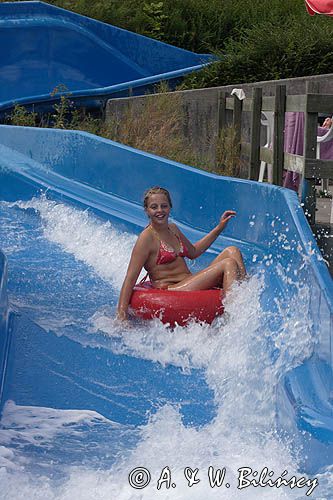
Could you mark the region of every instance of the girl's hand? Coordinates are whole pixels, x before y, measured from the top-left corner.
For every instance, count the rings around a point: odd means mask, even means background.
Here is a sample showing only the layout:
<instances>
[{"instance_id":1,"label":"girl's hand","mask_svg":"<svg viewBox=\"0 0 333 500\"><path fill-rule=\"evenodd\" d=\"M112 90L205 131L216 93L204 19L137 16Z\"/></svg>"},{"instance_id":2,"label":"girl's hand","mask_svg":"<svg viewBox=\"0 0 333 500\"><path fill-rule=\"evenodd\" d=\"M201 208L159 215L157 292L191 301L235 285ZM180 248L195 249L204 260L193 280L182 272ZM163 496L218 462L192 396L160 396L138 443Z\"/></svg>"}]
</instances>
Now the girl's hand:
<instances>
[{"instance_id":1,"label":"girl's hand","mask_svg":"<svg viewBox=\"0 0 333 500\"><path fill-rule=\"evenodd\" d=\"M230 219L236 216L236 212L231 210L228 210L224 212L221 217L220 220L219 226L223 229L225 228Z\"/></svg>"},{"instance_id":2,"label":"girl's hand","mask_svg":"<svg viewBox=\"0 0 333 500\"><path fill-rule=\"evenodd\" d=\"M324 128L330 128L332 125L332 118L328 117L327 117L324 122L322 126Z\"/></svg>"},{"instance_id":3,"label":"girl's hand","mask_svg":"<svg viewBox=\"0 0 333 500\"><path fill-rule=\"evenodd\" d=\"M116 333L123 333L123 332L133 328L133 324L132 323L128 317L119 317L119 315L118 315L114 318L113 323L113 328Z\"/></svg>"},{"instance_id":4,"label":"girl's hand","mask_svg":"<svg viewBox=\"0 0 333 500\"><path fill-rule=\"evenodd\" d=\"M117 321L122 322L126 322L130 319L129 318L128 314L123 311L118 311L116 317Z\"/></svg>"}]
</instances>

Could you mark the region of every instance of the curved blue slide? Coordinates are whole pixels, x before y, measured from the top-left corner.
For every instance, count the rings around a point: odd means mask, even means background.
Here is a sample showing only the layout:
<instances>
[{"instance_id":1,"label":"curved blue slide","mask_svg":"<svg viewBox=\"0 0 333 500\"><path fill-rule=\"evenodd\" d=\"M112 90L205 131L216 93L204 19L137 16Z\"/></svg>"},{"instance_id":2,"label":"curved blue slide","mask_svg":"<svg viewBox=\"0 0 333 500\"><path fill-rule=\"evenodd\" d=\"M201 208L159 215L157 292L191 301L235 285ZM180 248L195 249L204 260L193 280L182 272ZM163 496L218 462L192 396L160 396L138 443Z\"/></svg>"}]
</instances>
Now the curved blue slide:
<instances>
[{"instance_id":1,"label":"curved blue slide","mask_svg":"<svg viewBox=\"0 0 333 500\"><path fill-rule=\"evenodd\" d=\"M35 110L44 110L62 94L70 95L72 100L77 104L92 108L101 107L110 96L117 97L145 94L163 79L172 85L185 75L201 68L213 60L212 55L196 54L68 11L42 2L25 1L0 3L0 58L1 62L0 83L0 110L2 114L9 111L15 104L32 105Z\"/></svg>"},{"instance_id":2,"label":"curved blue slide","mask_svg":"<svg viewBox=\"0 0 333 500\"><path fill-rule=\"evenodd\" d=\"M279 187L213 175L82 132L0 126L0 240L7 259L1 254L1 389L0 462L4 498L101 498L172 498L203 498L226 493L228 498L307 498L330 498L333 450L332 383L332 281L294 192ZM226 313L211 326L193 324L186 328L169 329L157 321L118 325L114 318L118 294L136 234L147 224L141 205L142 193L150 185L163 185L171 191L173 199L173 218L190 239L197 240L215 224L224 209L235 209L238 215L192 270L199 269L227 244L241 247L249 273L249 280L237 286L226 302ZM270 477L286 479L282 487L267 483ZM218 469L224 478L219 487L214 483ZM5 277L8 259L8 285Z\"/></svg>"},{"instance_id":3,"label":"curved blue slide","mask_svg":"<svg viewBox=\"0 0 333 500\"><path fill-rule=\"evenodd\" d=\"M83 132L4 126L0 128L0 499L167 499L227 499L332 498L333 426L333 287L331 278L294 192L274 186L208 174ZM65 85L75 100L87 106L98 106L108 97L143 93L161 79L175 80L209 62L211 57L193 54L39 2L0 3L1 46L0 111L4 112L17 103L46 107L52 103L54 86ZM193 323L186 328L170 329L158 321L118 324L114 317L119 292L135 239L147 222L141 203L145 188L160 184L171 191L173 202L172 218L193 242L214 227L224 209L236 209L237 215L207 253L189 266L196 272L226 246L237 245L243 252L250 279L236 286L225 302L225 313L211 325Z\"/></svg>"}]
</instances>

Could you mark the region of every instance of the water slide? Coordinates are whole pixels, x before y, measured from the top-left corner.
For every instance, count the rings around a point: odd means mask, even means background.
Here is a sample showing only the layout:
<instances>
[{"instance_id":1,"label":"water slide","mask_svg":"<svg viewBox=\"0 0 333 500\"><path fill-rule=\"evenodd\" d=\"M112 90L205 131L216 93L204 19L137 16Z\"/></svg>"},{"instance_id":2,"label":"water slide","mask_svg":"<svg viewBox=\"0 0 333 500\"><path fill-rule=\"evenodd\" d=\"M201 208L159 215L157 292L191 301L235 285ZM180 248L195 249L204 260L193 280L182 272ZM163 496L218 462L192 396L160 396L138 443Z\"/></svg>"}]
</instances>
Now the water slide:
<instances>
[{"instance_id":1,"label":"water slide","mask_svg":"<svg viewBox=\"0 0 333 500\"><path fill-rule=\"evenodd\" d=\"M270 185L212 175L83 132L0 126L0 241L4 253L1 257L1 399L0 452L1 498L85 499L91 498L138 499L173 498L305 498L308 491L312 498L330 498L332 453L332 282L294 192ZM197 240L213 226L226 208L236 209L237 215L207 254L191 264L193 271L208 263L225 245L238 245L244 253L250 280L237 286L226 300L226 313L209 326L193 323L187 328L169 329L158 320L120 325L114 320L117 298L136 235L147 223L140 203L146 186L163 184L173 194L173 219L191 240ZM320 482L294 487L257 486L251 484L238 490L239 474L246 466L261 475L266 466L276 477L301 478ZM213 488L208 466L225 471L225 482Z\"/></svg>"},{"instance_id":2,"label":"water slide","mask_svg":"<svg viewBox=\"0 0 333 500\"><path fill-rule=\"evenodd\" d=\"M171 87L185 75L201 68L213 60L211 55L194 53L74 13L42 2L34 1L0 3L0 58L1 62L0 83L0 112L2 116L9 112L16 103L40 111L48 110L61 94L69 95L74 102L87 108L101 108L109 97L119 97L131 95L140 95L152 90L155 85L162 80L168 81Z\"/></svg>"},{"instance_id":3,"label":"water slide","mask_svg":"<svg viewBox=\"0 0 333 500\"><path fill-rule=\"evenodd\" d=\"M332 498L333 420L332 402L333 324L332 281L294 192L269 185L212 175L83 132L0 126L0 463L0 499L113 499L251 499L307 498L328 499ZM115 308L124 274L136 236L147 222L141 205L143 190L156 183L170 189L173 199L173 219L191 240L197 240L215 225L224 209L235 209L237 216L205 255L190 264L192 271L202 268L226 245L239 245L244 255L250 279L236 286L225 302L226 312L211 325L193 323L186 328L169 329L157 320L150 322L133 321L127 326L115 322ZM72 74L67 63L52 55L68 56L63 46L51 44L60 29L64 45L75 30L83 44L94 21L81 18L81 25L72 28L79 16L38 2L0 3L0 21L8 38L13 33L5 71L0 73L3 111L17 102L50 102L50 89L60 78L43 81L44 75L60 70L60 76ZM45 73L15 80L15 76L24 75L24 60L16 57L14 48L26 26L45 43L45 61L54 61ZM81 82L89 78L69 78L71 92L81 98L100 99L102 79L88 92ZM119 35L119 47L129 50L122 37L124 31L111 27L97 30L97 22L93 43L110 29ZM33 68L36 46L27 35L26 52L27 67ZM144 87L145 81L134 78L119 90L126 91L137 81ZM155 82L169 69L159 67ZM111 50L104 38L102 55ZM171 70L195 67L195 62ZM154 66L162 63L162 58L155 57ZM154 45L157 54L165 44ZM89 75L99 74L94 65ZM278 488L279 477L286 481ZM24 91L30 80L34 85Z\"/></svg>"}]
</instances>

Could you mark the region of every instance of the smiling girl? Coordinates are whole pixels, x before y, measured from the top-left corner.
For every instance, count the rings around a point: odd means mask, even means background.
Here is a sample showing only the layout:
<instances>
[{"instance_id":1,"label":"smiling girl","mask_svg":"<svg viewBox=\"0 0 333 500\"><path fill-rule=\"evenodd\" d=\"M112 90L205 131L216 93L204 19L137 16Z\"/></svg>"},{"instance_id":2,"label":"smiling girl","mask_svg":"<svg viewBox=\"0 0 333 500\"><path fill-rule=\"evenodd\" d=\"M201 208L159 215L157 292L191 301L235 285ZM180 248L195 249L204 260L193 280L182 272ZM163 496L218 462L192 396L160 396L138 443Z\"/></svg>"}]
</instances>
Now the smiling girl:
<instances>
[{"instance_id":1,"label":"smiling girl","mask_svg":"<svg viewBox=\"0 0 333 500\"><path fill-rule=\"evenodd\" d=\"M143 267L146 271L153 287L171 290L186 291L209 289L215 287L222 287L226 293L236 279L244 279L246 272L242 256L240 250L234 246L227 247L204 269L193 274L189 270L184 258L195 259L205 252L212 244L224 229L231 218L235 217L236 212L228 210L223 213L217 226L196 243L192 244L178 228L175 224L169 222L169 217L172 206L170 194L166 189L159 187L153 187L145 192L144 199L144 208L149 220L149 224L140 234L134 247L120 294L118 305L118 318L125 321L128 317L128 308L134 286Z\"/></svg>"}]
</instances>

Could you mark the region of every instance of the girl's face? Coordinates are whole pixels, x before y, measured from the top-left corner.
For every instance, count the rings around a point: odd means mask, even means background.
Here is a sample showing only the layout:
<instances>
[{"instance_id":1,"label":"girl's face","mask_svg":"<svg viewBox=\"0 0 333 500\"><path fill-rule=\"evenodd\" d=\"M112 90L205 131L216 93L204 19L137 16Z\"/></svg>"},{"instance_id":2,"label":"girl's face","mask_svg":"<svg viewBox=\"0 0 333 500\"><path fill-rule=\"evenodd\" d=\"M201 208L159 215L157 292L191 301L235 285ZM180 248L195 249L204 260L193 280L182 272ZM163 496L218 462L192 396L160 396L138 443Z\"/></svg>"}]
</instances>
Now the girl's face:
<instances>
[{"instance_id":1,"label":"girl's face","mask_svg":"<svg viewBox=\"0 0 333 500\"><path fill-rule=\"evenodd\" d=\"M152 223L158 224L160 225L166 222L168 222L168 218L170 213L171 208L167 198L165 194L159 193L161 194L153 194L149 196L147 205L146 212Z\"/></svg>"}]
</instances>

